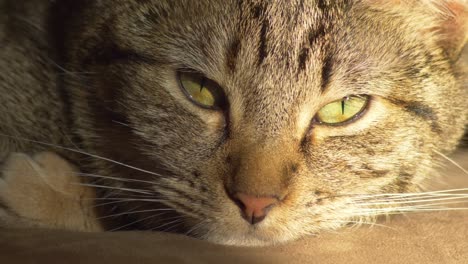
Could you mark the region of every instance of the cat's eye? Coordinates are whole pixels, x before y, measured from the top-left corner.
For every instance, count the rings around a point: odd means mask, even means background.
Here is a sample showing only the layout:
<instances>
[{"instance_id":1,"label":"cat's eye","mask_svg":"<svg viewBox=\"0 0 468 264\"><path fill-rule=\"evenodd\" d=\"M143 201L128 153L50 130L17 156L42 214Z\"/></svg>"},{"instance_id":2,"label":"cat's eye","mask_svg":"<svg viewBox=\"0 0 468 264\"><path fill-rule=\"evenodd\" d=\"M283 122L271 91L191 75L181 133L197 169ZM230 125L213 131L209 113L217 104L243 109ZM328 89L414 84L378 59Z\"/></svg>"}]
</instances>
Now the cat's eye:
<instances>
[{"instance_id":1,"label":"cat's eye","mask_svg":"<svg viewBox=\"0 0 468 264\"><path fill-rule=\"evenodd\" d=\"M199 106L210 109L217 109L223 106L224 100L224 95L221 87L215 82L207 78L201 74L192 72L179 72L178 77L180 85L185 94L190 98L190 100Z\"/></svg>"},{"instance_id":2,"label":"cat's eye","mask_svg":"<svg viewBox=\"0 0 468 264\"><path fill-rule=\"evenodd\" d=\"M369 100L369 96L365 95L354 95L345 97L341 100L335 101L326 105L319 110L316 116L316 121L323 124L332 125L342 125L352 121L360 117L367 107Z\"/></svg>"}]
</instances>

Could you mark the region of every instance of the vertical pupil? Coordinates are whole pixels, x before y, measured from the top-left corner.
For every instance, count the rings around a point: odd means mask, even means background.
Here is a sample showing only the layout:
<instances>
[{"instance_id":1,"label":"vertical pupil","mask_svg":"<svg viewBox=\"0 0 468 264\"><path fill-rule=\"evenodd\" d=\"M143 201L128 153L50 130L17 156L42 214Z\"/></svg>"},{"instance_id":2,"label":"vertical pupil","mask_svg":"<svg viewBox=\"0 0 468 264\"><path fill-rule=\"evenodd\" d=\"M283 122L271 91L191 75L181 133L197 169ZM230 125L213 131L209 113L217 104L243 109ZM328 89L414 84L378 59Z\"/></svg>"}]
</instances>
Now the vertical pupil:
<instances>
[{"instance_id":1,"label":"vertical pupil","mask_svg":"<svg viewBox=\"0 0 468 264\"><path fill-rule=\"evenodd\" d=\"M200 92L203 90L205 82L205 78L202 78L200 82Z\"/></svg>"},{"instance_id":2,"label":"vertical pupil","mask_svg":"<svg viewBox=\"0 0 468 264\"><path fill-rule=\"evenodd\" d=\"M345 96L341 102L341 106L342 114L343 116L345 112L345 109L347 101L351 100L350 99L350 98L351 97L347 96L346 97Z\"/></svg>"}]
</instances>

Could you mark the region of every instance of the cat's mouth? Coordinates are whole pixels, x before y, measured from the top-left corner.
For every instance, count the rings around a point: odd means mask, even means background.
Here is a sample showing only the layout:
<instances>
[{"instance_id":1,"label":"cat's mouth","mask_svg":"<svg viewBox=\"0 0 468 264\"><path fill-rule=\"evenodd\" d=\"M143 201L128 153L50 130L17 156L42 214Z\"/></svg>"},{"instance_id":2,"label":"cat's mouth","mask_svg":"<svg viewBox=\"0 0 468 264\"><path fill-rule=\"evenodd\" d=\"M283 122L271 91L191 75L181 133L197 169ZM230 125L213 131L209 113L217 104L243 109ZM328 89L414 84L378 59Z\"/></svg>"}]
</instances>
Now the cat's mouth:
<instances>
[{"instance_id":1,"label":"cat's mouth","mask_svg":"<svg viewBox=\"0 0 468 264\"><path fill-rule=\"evenodd\" d=\"M190 226L184 234L190 236L217 244L243 246L265 246L284 243L290 241L296 240L300 237L310 233L302 226L302 223L295 218L288 219L288 217L284 217L286 209L279 206L267 208L263 214L257 211L248 211L247 209L227 210L222 213L222 216L203 220L190 220L186 223Z\"/></svg>"},{"instance_id":2,"label":"cat's mouth","mask_svg":"<svg viewBox=\"0 0 468 264\"><path fill-rule=\"evenodd\" d=\"M337 198L325 201L310 207L304 206L299 200L291 199L285 199L277 205L271 206L272 200L265 200L255 201L255 205L249 205L260 207L249 210L245 207L233 204L212 220L208 220L201 224L200 223L193 225L192 229L198 229L198 232L193 232L189 235L218 244L242 246L265 246L281 244L288 242L293 241L305 236L312 236L326 230L334 230L343 227L353 221L354 217L363 217L355 215L357 208L353 207L353 203L346 198L341 199ZM264 209L261 214L258 209ZM359 218L363 221L367 221L363 218ZM366 213L371 216L371 212Z\"/></svg>"}]
</instances>

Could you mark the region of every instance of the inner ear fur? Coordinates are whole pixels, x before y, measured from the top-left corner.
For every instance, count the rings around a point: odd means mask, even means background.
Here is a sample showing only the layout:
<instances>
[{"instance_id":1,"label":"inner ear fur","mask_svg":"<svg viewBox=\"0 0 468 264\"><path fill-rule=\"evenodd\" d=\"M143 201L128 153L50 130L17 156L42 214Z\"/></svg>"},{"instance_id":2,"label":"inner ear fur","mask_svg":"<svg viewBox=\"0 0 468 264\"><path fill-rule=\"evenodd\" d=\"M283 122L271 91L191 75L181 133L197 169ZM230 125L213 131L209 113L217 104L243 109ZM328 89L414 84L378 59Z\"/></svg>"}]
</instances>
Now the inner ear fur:
<instances>
[{"instance_id":1,"label":"inner ear fur","mask_svg":"<svg viewBox=\"0 0 468 264\"><path fill-rule=\"evenodd\" d=\"M445 7L448 13L443 15L441 20L440 25L436 33L440 35L439 43L444 50L445 50L447 54L452 60L456 60L460 55L463 48L466 44L468 40L468 6L467 1L446 1L444 8Z\"/></svg>"}]
</instances>

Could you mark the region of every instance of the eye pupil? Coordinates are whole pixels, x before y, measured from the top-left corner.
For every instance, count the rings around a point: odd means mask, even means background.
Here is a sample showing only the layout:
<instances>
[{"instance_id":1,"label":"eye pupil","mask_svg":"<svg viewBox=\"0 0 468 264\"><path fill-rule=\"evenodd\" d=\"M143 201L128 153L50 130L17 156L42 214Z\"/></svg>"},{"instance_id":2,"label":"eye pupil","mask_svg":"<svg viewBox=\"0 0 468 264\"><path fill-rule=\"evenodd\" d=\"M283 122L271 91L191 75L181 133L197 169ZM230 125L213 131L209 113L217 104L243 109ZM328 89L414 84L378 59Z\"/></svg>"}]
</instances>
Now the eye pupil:
<instances>
[{"instance_id":1,"label":"eye pupil","mask_svg":"<svg viewBox=\"0 0 468 264\"><path fill-rule=\"evenodd\" d=\"M205 77L204 79L203 77L200 83L200 92L203 90L205 81Z\"/></svg>"},{"instance_id":2,"label":"eye pupil","mask_svg":"<svg viewBox=\"0 0 468 264\"><path fill-rule=\"evenodd\" d=\"M345 100L347 99L345 99L341 101L342 113L342 115L344 115L345 107L345 103L346 105Z\"/></svg>"}]
</instances>

